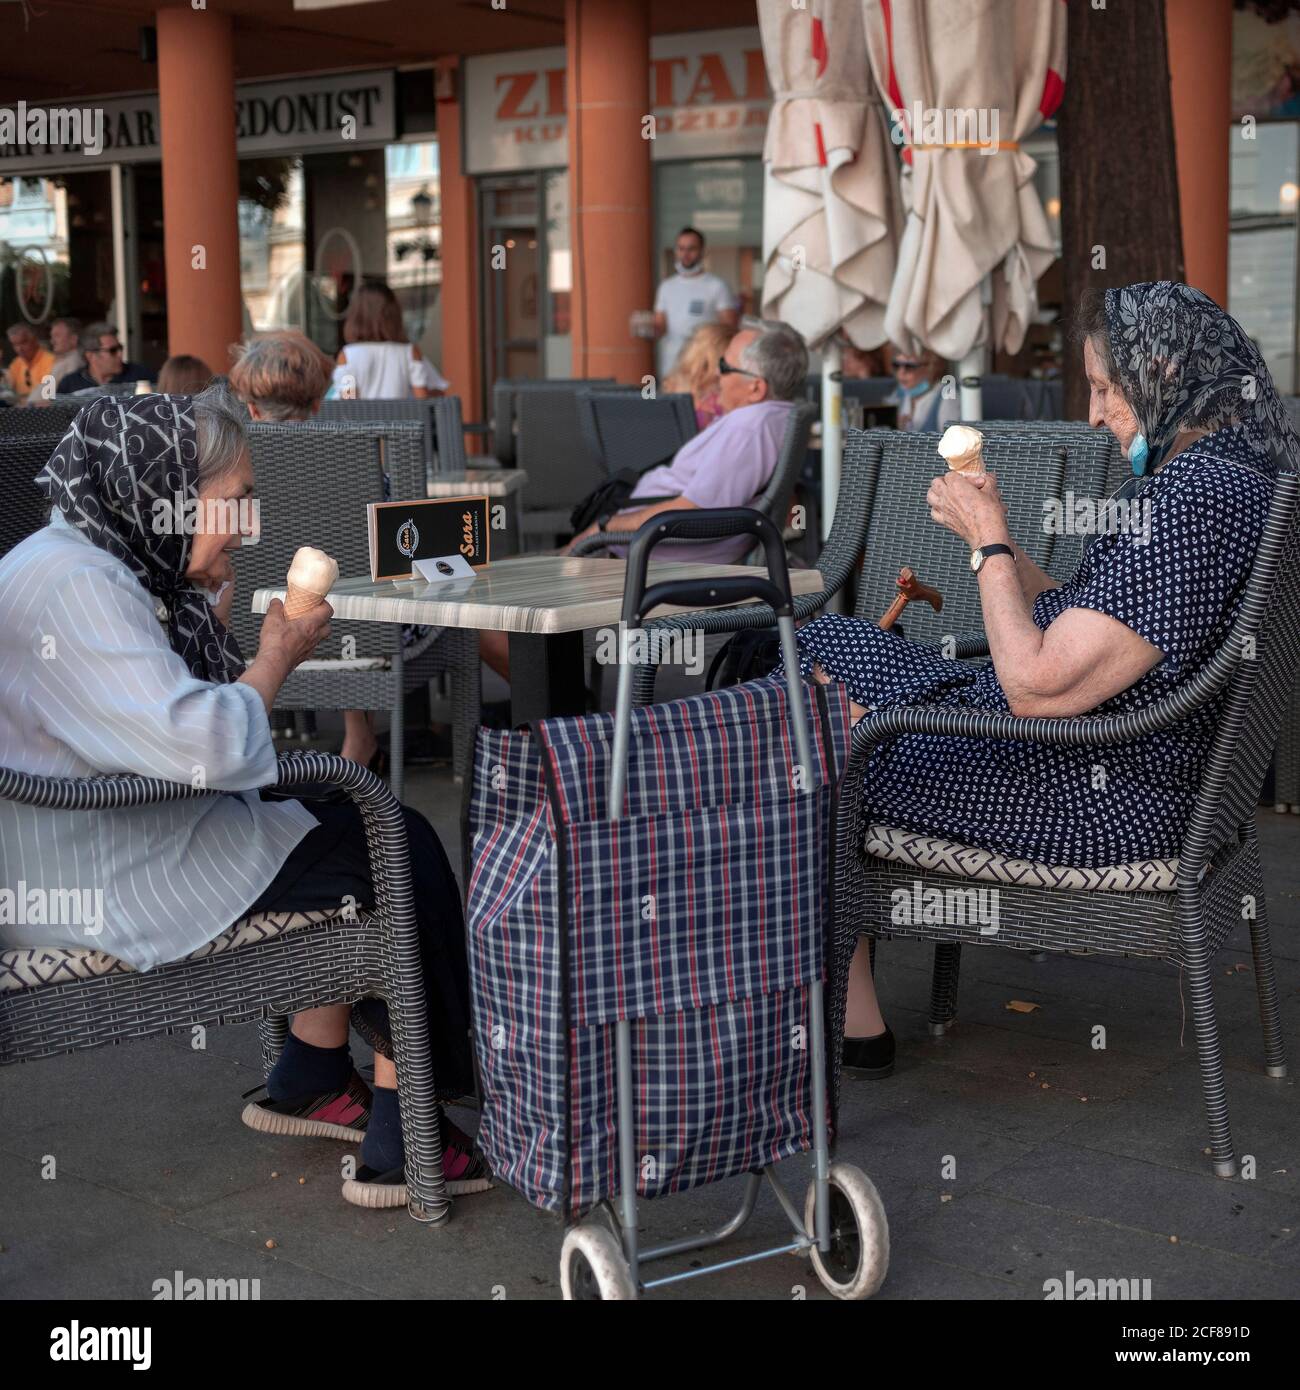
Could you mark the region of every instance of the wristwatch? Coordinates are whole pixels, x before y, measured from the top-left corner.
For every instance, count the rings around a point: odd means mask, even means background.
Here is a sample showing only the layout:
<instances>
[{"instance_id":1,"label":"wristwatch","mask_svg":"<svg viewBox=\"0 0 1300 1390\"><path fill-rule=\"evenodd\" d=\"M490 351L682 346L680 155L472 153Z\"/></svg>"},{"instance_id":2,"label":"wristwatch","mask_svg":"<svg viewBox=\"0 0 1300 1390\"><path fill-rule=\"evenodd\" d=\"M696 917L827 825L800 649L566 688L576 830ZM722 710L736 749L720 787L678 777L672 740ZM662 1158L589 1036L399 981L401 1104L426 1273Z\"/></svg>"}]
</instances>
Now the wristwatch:
<instances>
[{"instance_id":1,"label":"wristwatch","mask_svg":"<svg viewBox=\"0 0 1300 1390\"><path fill-rule=\"evenodd\" d=\"M978 574L988 558L1001 554L1009 555L1014 563L1016 559L1014 548L1005 544L995 543L976 548L971 552L970 565L973 572Z\"/></svg>"}]
</instances>

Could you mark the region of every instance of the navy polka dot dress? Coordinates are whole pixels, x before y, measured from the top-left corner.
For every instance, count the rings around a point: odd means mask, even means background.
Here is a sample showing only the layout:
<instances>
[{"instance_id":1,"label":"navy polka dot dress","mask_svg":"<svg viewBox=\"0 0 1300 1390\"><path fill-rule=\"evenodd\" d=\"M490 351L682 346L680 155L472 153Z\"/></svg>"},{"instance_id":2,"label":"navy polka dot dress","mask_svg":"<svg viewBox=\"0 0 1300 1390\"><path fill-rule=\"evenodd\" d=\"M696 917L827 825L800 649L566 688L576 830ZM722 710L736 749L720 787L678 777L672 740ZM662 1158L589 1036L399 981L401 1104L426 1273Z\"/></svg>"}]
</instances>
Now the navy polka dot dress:
<instances>
[{"instance_id":1,"label":"navy polka dot dress","mask_svg":"<svg viewBox=\"0 0 1300 1390\"><path fill-rule=\"evenodd\" d=\"M1216 699L1179 726L1116 747L1072 748L946 736L908 735L884 742L870 756L863 787L870 819L1019 857L1059 865L1093 867L1177 854L1208 755L1221 705ZM1133 685L1090 713L1095 716L1120 715L1150 705L1191 679L1223 642L1239 605L1270 504L1275 467L1232 425L1204 438L1168 462L1141 487L1139 528L1096 538L1071 581L1036 597L1032 619L1042 631L1070 607L1094 609L1122 622L1164 653L1164 660ZM1007 712L1008 706L993 665L958 662L857 619L827 615L799 630L798 637L804 674L816 663L870 710L913 703Z\"/></svg>"}]
</instances>

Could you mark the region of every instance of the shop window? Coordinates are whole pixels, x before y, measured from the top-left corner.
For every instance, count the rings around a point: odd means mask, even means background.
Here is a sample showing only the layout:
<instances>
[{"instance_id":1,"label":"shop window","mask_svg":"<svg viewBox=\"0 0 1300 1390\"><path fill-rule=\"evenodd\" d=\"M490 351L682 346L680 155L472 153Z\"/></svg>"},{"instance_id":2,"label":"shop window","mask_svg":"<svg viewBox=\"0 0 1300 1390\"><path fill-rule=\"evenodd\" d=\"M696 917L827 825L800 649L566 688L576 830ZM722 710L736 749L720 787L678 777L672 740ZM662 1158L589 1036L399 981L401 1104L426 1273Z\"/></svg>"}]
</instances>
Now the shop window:
<instances>
[{"instance_id":1,"label":"shop window","mask_svg":"<svg viewBox=\"0 0 1300 1390\"><path fill-rule=\"evenodd\" d=\"M1288 395L1297 393L1296 310L1297 205L1300 201L1300 179L1297 160L1300 149L1300 122L1282 121L1255 125L1252 138L1246 138L1239 123L1230 127L1230 188L1229 291L1228 310L1257 343L1279 390Z\"/></svg>"},{"instance_id":2,"label":"shop window","mask_svg":"<svg viewBox=\"0 0 1300 1390\"><path fill-rule=\"evenodd\" d=\"M438 147L435 140L346 152L243 160L240 165L239 229L246 331L299 328L332 357L342 345L342 325L353 288L364 281L386 281L398 296L408 337L436 364L441 354L441 245Z\"/></svg>"}]
</instances>

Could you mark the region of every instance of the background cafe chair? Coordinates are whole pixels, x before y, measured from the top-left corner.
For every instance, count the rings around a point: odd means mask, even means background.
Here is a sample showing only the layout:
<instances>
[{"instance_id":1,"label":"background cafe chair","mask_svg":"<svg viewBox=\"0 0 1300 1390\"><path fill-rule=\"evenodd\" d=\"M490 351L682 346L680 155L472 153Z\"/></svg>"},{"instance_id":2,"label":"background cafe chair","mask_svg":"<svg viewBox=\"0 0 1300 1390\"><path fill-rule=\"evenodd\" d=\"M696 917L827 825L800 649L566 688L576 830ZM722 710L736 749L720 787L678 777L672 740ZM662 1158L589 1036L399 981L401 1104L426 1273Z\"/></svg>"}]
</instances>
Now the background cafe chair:
<instances>
[{"instance_id":1,"label":"background cafe chair","mask_svg":"<svg viewBox=\"0 0 1300 1390\"><path fill-rule=\"evenodd\" d=\"M552 390L573 391L591 388L598 385L614 385L613 377L581 378L519 379L499 378L493 385L491 430L492 442L492 454L503 467L516 466L516 444L518 424L515 411L516 402L520 392L535 390Z\"/></svg>"},{"instance_id":2,"label":"background cafe chair","mask_svg":"<svg viewBox=\"0 0 1300 1390\"><path fill-rule=\"evenodd\" d=\"M386 474L395 500L424 495L424 433L416 423L314 421L285 424L254 422L248 428L260 513L259 543L241 548L235 560L237 590L232 610L232 627L245 654L255 652L262 618L250 611L253 593L260 588L282 588L292 556L301 545L314 545L335 557L343 577L369 576L367 504L384 500ZM290 674L277 697L276 710L386 710L390 719L390 761L392 788L400 799L404 784L405 694L426 685L437 673L447 673L451 683L454 768L463 776L480 714L481 684L475 633L453 629L430 629L412 646L402 647L402 628L396 624L349 623L335 618L326 647Z\"/></svg>"},{"instance_id":3,"label":"background cafe chair","mask_svg":"<svg viewBox=\"0 0 1300 1390\"><path fill-rule=\"evenodd\" d=\"M678 449L698 432L694 406L690 393L666 393L647 399L638 391L580 390L577 395L579 422L588 451L609 477L625 469L643 471L671 459Z\"/></svg>"},{"instance_id":4,"label":"background cafe chair","mask_svg":"<svg viewBox=\"0 0 1300 1390\"><path fill-rule=\"evenodd\" d=\"M1289 459L1281 472L1237 622L1218 652L1188 685L1141 711L1111 718L1030 718L926 706L891 708L856 726L848 773L841 788L837 833L837 947L845 964L859 933L923 938L937 942L930 1029L940 1035L955 1017L961 946L996 945L1038 951L1112 954L1170 961L1186 971L1215 1173L1227 1177L1235 1172L1211 973L1211 960L1243 918L1248 922L1263 1033L1265 1070L1270 1077L1285 1077L1286 1067L1254 815L1282 711L1292 689L1300 646L1300 529L1296 526L1297 462ZM1104 748L1182 722L1221 692L1225 703L1185 837L1175 857L1099 868L1037 864L868 821L861 798L866 758L878 743L907 733L931 734ZM891 917L894 890L947 889L993 882L1000 892L996 940L976 923L898 924Z\"/></svg>"},{"instance_id":5,"label":"background cafe chair","mask_svg":"<svg viewBox=\"0 0 1300 1390\"><path fill-rule=\"evenodd\" d=\"M43 467L85 402L70 403L67 397L46 407L0 410L0 555L46 524L49 507L48 500L33 486L33 480Z\"/></svg>"},{"instance_id":6,"label":"background cafe chair","mask_svg":"<svg viewBox=\"0 0 1300 1390\"><path fill-rule=\"evenodd\" d=\"M189 957L142 973L99 951L58 948L0 950L0 1066L202 1026L259 1021L264 1069L268 1075L287 1038L289 1014L374 994L387 1002L392 1025L413 1217L436 1224L451 1214L442 1171L441 1144L404 820L396 797L373 773L336 755L297 753L279 758L276 788L290 792L307 784L339 786L357 803L365 825L375 902L367 907L247 916ZM0 798L68 812L96 813L214 793L195 791L189 785L130 775L75 779L42 778L0 768Z\"/></svg>"},{"instance_id":7,"label":"background cafe chair","mask_svg":"<svg viewBox=\"0 0 1300 1390\"><path fill-rule=\"evenodd\" d=\"M561 537L571 534L570 516L574 507L607 477L602 463L591 455L584 437L578 409L579 390L607 390L625 395L639 388L614 385L539 382L516 390L514 401L516 427L515 458L518 466L527 473L527 483L523 490L520 518L521 541L524 549L552 549Z\"/></svg>"},{"instance_id":8,"label":"background cafe chair","mask_svg":"<svg viewBox=\"0 0 1300 1390\"><path fill-rule=\"evenodd\" d=\"M432 412L433 398L376 398L367 400L338 399L322 401L318 412L312 419L350 423L366 422L413 423L422 429L425 471L418 491L400 494L394 493L394 497L425 497L424 483L435 469L435 431Z\"/></svg>"}]
</instances>

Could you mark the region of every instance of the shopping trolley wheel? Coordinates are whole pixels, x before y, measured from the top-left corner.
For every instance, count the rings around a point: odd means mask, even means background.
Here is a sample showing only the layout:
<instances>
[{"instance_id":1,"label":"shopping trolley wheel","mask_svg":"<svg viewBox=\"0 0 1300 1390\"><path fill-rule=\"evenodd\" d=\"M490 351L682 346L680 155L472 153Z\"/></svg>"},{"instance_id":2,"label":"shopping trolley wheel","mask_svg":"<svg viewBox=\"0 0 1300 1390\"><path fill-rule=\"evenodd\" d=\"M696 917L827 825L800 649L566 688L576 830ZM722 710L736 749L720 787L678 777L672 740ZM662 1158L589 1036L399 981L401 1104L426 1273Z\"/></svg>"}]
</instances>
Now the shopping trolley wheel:
<instances>
[{"instance_id":1,"label":"shopping trolley wheel","mask_svg":"<svg viewBox=\"0 0 1300 1390\"><path fill-rule=\"evenodd\" d=\"M636 1298L635 1285L619 1241L610 1230L594 1223L585 1223L570 1228L565 1237L560 1256L562 1294L565 1301L591 1300L600 1301L630 1301Z\"/></svg>"},{"instance_id":2,"label":"shopping trolley wheel","mask_svg":"<svg viewBox=\"0 0 1300 1390\"><path fill-rule=\"evenodd\" d=\"M866 1174L853 1165L836 1161L829 1169L829 1209L831 1244L825 1255L814 1246L811 1252L814 1268L824 1287L836 1297L847 1300L865 1299L875 1293L883 1282L889 1263L889 1238L887 1218L878 1192ZM816 1181L809 1185L805 1206L806 1229L814 1232Z\"/></svg>"}]
</instances>

